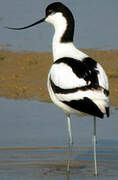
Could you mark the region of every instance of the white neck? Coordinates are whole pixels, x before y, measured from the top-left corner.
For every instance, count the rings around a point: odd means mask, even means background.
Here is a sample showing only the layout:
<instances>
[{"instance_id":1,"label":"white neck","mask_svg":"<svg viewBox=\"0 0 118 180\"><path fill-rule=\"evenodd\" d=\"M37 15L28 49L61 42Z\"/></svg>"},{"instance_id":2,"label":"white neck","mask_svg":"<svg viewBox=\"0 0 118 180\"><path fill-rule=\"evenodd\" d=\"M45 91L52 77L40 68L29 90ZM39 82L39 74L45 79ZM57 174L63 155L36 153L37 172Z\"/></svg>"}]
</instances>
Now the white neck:
<instances>
[{"instance_id":1,"label":"white neck","mask_svg":"<svg viewBox=\"0 0 118 180\"><path fill-rule=\"evenodd\" d=\"M89 56L79 50L74 46L73 42L67 43L62 43L55 41L55 37L53 39L53 48L52 46L53 50L53 60L56 61L58 59L65 57L70 57L76 59L81 60L86 57L87 57ZM54 37L55 35L56 35L55 33Z\"/></svg>"},{"instance_id":2,"label":"white neck","mask_svg":"<svg viewBox=\"0 0 118 180\"><path fill-rule=\"evenodd\" d=\"M56 14L48 16L45 21L52 24L53 25L55 29L55 33L53 39L52 47L53 51L53 60L56 61L58 59L65 57L69 57L74 58L80 60L81 60L85 57L87 57L87 55L80 51L74 46L73 42L68 42L62 43L61 40L65 31L66 31L67 26L67 22L62 13L56 13Z\"/></svg>"},{"instance_id":3,"label":"white neck","mask_svg":"<svg viewBox=\"0 0 118 180\"><path fill-rule=\"evenodd\" d=\"M53 23L55 29L55 33L53 39L52 47L53 51L53 60L56 61L58 59L65 57L70 57L76 59L81 60L85 57L89 57L87 55L80 51L74 46L73 42L67 42L63 43L62 44L61 39L67 27L67 22L65 18L60 14L59 13L58 15L59 19L57 18L58 20ZM59 15L62 17L60 19Z\"/></svg>"}]
</instances>

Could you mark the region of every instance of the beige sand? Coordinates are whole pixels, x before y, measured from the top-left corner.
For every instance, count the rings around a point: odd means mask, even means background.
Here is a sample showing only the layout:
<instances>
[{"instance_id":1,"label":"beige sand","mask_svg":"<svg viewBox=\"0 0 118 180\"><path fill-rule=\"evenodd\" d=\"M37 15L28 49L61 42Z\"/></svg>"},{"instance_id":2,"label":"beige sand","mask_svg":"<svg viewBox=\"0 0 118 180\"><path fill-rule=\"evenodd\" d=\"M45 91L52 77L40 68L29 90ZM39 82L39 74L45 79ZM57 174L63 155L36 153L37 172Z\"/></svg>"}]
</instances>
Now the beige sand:
<instances>
[{"instance_id":1,"label":"beige sand","mask_svg":"<svg viewBox=\"0 0 118 180\"><path fill-rule=\"evenodd\" d=\"M13 52L5 50L0 50L0 96L2 97L18 99L35 99L39 100L43 102L50 102L50 100L47 89L47 77L49 69L52 63L52 57L51 53L47 53L25 52ZM103 67L107 73L107 74L109 78L110 86L110 93L111 105L116 106L118 106L118 50L111 50L107 51L97 50L93 50L89 49L91 50L82 50L99 62Z\"/></svg>"}]
</instances>

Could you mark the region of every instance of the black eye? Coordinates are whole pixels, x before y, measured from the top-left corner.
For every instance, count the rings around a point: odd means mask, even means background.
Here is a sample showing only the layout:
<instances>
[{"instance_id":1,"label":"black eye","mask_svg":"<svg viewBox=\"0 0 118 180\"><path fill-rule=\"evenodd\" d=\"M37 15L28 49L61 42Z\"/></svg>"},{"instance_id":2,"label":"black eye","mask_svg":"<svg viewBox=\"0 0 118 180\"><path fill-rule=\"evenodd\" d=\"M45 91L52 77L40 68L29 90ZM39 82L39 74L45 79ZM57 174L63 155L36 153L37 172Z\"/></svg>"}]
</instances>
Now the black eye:
<instances>
[{"instance_id":1,"label":"black eye","mask_svg":"<svg viewBox=\"0 0 118 180\"><path fill-rule=\"evenodd\" d=\"M50 15L55 13L54 10L50 9L49 8L46 12L46 16Z\"/></svg>"},{"instance_id":2,"label":"black eye","mask_svg":"<svg viewBox=\"0 0 118 180\"><path fill-rule=\"evenodd\" d=\"M54 11L50 9L48 11L49 15L50 14Z\"/></svg>"}]
</instances>

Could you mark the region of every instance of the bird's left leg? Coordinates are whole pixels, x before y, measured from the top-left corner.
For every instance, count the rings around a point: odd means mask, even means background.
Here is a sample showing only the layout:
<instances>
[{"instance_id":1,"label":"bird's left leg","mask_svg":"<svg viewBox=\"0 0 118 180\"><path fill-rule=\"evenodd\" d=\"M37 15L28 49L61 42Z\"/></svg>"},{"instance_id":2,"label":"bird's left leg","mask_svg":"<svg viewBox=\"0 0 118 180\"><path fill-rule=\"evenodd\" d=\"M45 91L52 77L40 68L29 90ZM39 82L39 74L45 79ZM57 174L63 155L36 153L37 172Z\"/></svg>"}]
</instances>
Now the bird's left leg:
<instances>
[{"instance_id":1,"label":"bird's left leg","mask_svg":"<svg viewBox=\"0 0 118 180\"><path fill-rule=\"evenodd\" d=\"M72 132L71 122L70 115L66 115L67 117L68 129L69 143L69 157L67 165L67 171L69 172L70 163L72 152L73 141Z\"/></svg>"},{"instance_id":2,"label":"bird's left leg","mask_svg":"<svg viewBox=\"0 0 118 180\"><path fill-rule=\"evenodd\" d=\"M99 175L98 174L97 169L97 164L96 151L96 117L94 117L94 121L93 125L94 123L93 134L93 142L94 146L93 144L94 148L94 164L95 172L95 176Z\"/></svg>"}]
</instances>

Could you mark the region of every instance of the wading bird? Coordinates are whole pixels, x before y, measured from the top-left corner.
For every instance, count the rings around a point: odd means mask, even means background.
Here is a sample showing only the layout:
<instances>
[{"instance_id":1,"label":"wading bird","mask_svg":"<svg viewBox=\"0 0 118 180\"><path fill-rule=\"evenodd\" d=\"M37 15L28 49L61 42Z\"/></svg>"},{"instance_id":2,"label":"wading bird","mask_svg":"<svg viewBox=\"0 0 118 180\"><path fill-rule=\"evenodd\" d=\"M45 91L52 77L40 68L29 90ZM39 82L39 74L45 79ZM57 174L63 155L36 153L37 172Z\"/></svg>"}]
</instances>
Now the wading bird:
<instances>
[{"instance_id":1,"label":"wading bird","mask_svg":"<svg viewBox=\"0 0 118 180\"><path fill-rule=\"evenodd\" d=\"M53 51L53 59L54 61L48 75L48 88L49 94L54 104L55 104L64 111L67 117L69 138L69 148L71 153L73 141L72 136L71 125L70 114L74 114L78 115L84 113L94 116L94 129L93 133L94 147L94 157L95 171L95 175L97 175L96 147L96 117L103 118L105 114L109 117L109 85L108 81L107 76L101 65L87 55L76 48L73 43L74 29L74 19L72 14L70 10L63 4L59 2L56 2L49 5L46 9L46 14L44 18L30 25L23 27L19 28L15 28L7 27L7 28L15 30L20 30L25 29L43 22L47 22L52 24L55 29L55 33L53 39L52 47ZM67 168L69 171L69 163Z\"/></svg>"}]
</instances>

